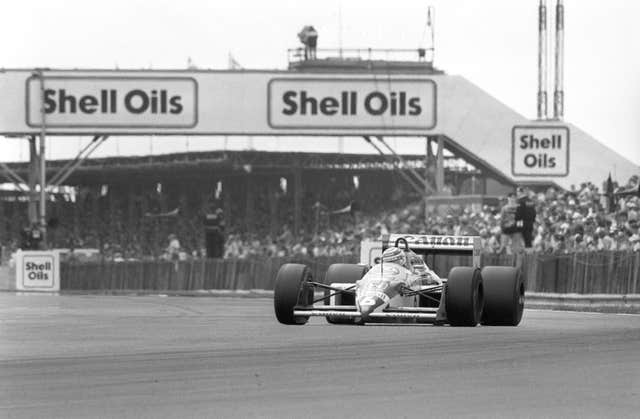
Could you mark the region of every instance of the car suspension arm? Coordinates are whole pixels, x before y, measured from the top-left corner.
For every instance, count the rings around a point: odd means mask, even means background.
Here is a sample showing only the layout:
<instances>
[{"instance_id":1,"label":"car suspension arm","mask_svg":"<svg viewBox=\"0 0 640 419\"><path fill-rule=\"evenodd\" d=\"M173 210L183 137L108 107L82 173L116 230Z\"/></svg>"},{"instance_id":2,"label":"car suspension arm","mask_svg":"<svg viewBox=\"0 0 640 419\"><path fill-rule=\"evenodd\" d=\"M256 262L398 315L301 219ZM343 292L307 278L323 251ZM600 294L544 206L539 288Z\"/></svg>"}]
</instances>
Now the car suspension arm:
<instances>
[{"instance_id":1,"label":"car suspension arm","mask_svg":"<svg viewBox=\"0 0 640 419\"><path fill-rule=\"evenodd\" d=\"M316 282L310 282L306 283L312 286L329 290L336 291L313 301L312 305L318 302L326 300L338 294L345 292L349 294L355 293L355 291L350 291L355 288L355 285L345 289L342 289L329 286L328 285Z\"/></svg>"}]
</instances>

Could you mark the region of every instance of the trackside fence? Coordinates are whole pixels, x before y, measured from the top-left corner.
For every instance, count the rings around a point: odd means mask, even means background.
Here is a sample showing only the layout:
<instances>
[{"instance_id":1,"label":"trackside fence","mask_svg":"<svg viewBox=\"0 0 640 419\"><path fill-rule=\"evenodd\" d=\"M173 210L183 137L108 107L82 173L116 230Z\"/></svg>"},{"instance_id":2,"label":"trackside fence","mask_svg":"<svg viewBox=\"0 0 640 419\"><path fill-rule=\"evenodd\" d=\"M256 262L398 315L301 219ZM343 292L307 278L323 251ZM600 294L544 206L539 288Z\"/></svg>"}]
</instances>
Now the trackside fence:
<instances>
[{"instance_id":1,"label":"trackside fence","mask_svg":"<svg viewBox=\"0 0 640 419\"><path fill-rule=\"evenodd\" d=\"M277 271L283 263L303 263L309 266L315 280L323 281L326 270L332 263L356 263L358 259L354 256L303 258L298 257L245 259L207 259L179 262L153 261L103 262L61 262L61 290L113 291L123 290L156 291L189 291L207 289L247 290L252 289L273 289ZM528 291L562 293L598 293L627 294L640 292L640 252L616 251L564 254L539 254L505 255L483 254L481 265L517 266L521 268L526 281ZM439 275L446 276L452 266L470 266L471 258L464 256L441 256L428 262Z\"/></svg>"}]
</instances>

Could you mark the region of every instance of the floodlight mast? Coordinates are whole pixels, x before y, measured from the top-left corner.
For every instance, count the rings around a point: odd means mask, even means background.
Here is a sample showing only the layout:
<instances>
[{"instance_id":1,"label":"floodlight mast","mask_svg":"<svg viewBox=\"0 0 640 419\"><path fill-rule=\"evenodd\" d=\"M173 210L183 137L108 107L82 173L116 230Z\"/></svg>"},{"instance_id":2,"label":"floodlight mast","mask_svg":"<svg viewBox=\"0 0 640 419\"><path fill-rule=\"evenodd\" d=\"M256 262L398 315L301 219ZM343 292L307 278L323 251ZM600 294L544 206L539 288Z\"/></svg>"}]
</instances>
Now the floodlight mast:
<instances>
[{"instance_id":1,"label":"floodlight mast","mask_svg":"<svg viewBox=\"0 0 640 419\"><path fill-rule=\"evenodd\" d=\"M562 120L564 114L564 92L563 87L564 65L564 6L562 0L557 0L556 8L555 29L555 59L554 102L554 119Z\"/></svg>"},{"instance_id":2,"label":"floodlight mast","mask_svg":"<svg viewBox=\"0 0 640 419\"><path fill-rule=\"evenodd\" d=\"M546 0L540 0L538 10L538 82L537 105L537 118L540 120L548 118L547 107L547 31L547 15Z\"/></svg>"}]
</instances>

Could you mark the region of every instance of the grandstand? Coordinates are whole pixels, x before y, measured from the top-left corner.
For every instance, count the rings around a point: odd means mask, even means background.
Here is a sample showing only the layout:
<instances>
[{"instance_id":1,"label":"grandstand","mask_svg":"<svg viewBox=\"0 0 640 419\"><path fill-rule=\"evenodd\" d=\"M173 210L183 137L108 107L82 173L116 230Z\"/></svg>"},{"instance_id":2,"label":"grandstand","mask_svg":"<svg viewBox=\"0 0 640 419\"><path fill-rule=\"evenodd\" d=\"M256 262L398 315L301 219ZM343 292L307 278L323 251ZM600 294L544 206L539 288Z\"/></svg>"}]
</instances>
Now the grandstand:
<instances>
[{"instance_id":1,"label":"grandstand","mask_svg":"<svg viewBox=\"0 0 640 419\"><path fill-rule=\"evenodd\" d=\"M312 209L315 202L323 205L323 213L337 210L355 201L377 210L386 209L421 198L398 174L398 168L381 155L355 155L331 153L285 153L250 151L218 151L150 156L89 159L66 180L65 184L75 188L73 196L61 190L49 205L51 217L56 218L64 229L67 225L81 238L83 228L96 229L91 225L104 225L104 221L121 217L120 226L105 228L107 237L117 235L118 231L144 228L159 221L148 216L145 223L145 214L162 214L178 208L180 217L163 219L166 231L177 227L196 239L190 247L195 249L202 234L199 219L211 204L223 206L232 231L277 235L285 223L295 230L308 232L314 227L315 217ZM16 191L7 191L1 204L7 220L22 220L3 224L4 236L16 239L26 220L26 202L15 200ZM471 188L471 179L479 173L460 169L453 165L447 172L447 181L463 192ZM408 171L408 167L425 172L425 156L402 155ZM15 173L26 177L29 170L27 162L8 165ZM70 161L51 161L48 166L50 178ZM159 234L149 239L161 245L165 237ZM175 225L185 219L189 220L185 226ZM59 246L69 247L69 243L60 242ZM79 218L92 218L83 223ZM92 240L91 247L100 245ZM447 160L455 163L451 155ZM221 187L216 196L219 181Z\"/></svg>"},{"instance_id":2,"label":"grandstand","mask_svg":"<svg viewBox=\"0 0 640 419\"><path fill-rule=\"evenodd\" d=\"M221 101L225 118L217 121L229 127L210 126L209 118L196 118L204 132L161 128L164 135L272 135L303 136L305 145L323 143L314 136L343 136L369 153L242 151L218 150L129 157L111 157L85 160L63 183L72 190L59 189L51 195L49 217L61 223L49 239L56 246L72 247L83 246L102 247L120 242L143 247L130 253L158 254L169 231L180 231L185 248L198 249L201 238L201 217L215 206L223 207L229 232L277 237L285 227L300 235L312 234L328 218L323 216L353 203L367 211L397 208L426 197L434 202L459 202L480 204L513 190L516 185L527 185L539 191L552 187L568 190L585 182L600 185L611 171L621 184L639 171L638 166L609 149L578 128L561 120L528 120L461 76L449 75L423 58L421 50L322 50L312 59L300 59L295 50L291 51L288 71L150 71L146 77L200 77L204 87L227 80L241 86L242 95L232 95ZM294 129L271 122L270 97L264 101L264 88L271 89L272 81L328 84L343 77L372 84L378 89L394 95L392 83L408 86L413 83L433 86L433 104L423 105L431 111L432 125L422 131L398 125L396 119L383 116L376 120L373 128L324 128L299 126ZM563 172L518 172L515 163L517 129L530 132L566 130L562 153L553 157L563 159ZM12 190L1 200L6 221L0 234L16 243L21 228L27 224L26 205ZM3 105L0 127L4 133L17 134L2 124L24 123L27 109ZM398 155L387 139L415 138L421 131L422 151ZM106 136L150 134L154 131L110 128L106 131L82 125L73 133ZM6 166L9 172L23 179L35 176L30 163L13 163ZM46 176L50 179L66 167L73 166L74 161L49 161ZM7 70L3 76L10 81L20 80L24 72ZM69 77L75 71L51 70L53 79ZM65 135L66 127L53 125L49 129L51 135ZM114 71L96 70L90 74L105 74L105 79L113 80ZM118 71L120 77L138 77L140 72ZM34 135L33 124L21 132ZM593 165L592 156L598 155L598 165ZM401 53L402 59L394 59L395 53Z\"/></svg>"}]
</instances>

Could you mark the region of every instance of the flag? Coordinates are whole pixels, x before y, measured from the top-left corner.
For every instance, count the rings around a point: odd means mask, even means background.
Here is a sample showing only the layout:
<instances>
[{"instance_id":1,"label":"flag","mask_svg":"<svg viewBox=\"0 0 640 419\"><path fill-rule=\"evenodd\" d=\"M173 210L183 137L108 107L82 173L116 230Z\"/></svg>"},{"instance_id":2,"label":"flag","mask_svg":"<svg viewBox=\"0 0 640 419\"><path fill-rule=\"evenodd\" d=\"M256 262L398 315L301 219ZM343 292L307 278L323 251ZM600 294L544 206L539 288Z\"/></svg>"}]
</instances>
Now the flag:
<instances>
[{"instance_id":1,"label":"flag","mask_svg":"<svg viewBox=\"0 0 640 419\"><path fill-rule=\"evenodd\" d=\"M609 212L613 212L615 207L614 194L614 188L610 172L609 175L606 181L605 189L606 199L607 197L608 210Z\"/></svg>"},{"instance_id":2,"label":"flag","mask_svg":"<svg viewBox=\"0 0 640 419\"><path fill-rule=\"evenodd\" d=\"M143 215L146 217L174 217L179 215L179 208L175 208L174 210L162 213L153 213L147 212Z\"/></svg>"},{"instance_id":3,"label":"flag","mask_svg":"<svg viewBox=\"0 0 640 419\"><path fill-rule=\"evenodd\" d=\"M351 201L346 207L333 211L332 210L330 214L344 214L349 213L353 215L356 212L360 210L359 202L355 201Z\"/></svg>"},{"instance_id":4,"label":"flag","mask_svg":"<svg viewBox=\"0 0 640 419\"><path fill-rule=\"evenodd\" d=\"M243 69L242 65L236 60L230 52L228 54L228 68L232 70L234 70Z\"/></svg>"},{"instance_id":5,"label":"flag","mask_svg":"<svg viewBox=\"0 0 640 419\"><path fill-rule=\"evenodd\" d=\"M341 214L350 213L351 211L351 204L350 204L345 207L331 212L331 214Z\"/></svg>"}]
</instances>

